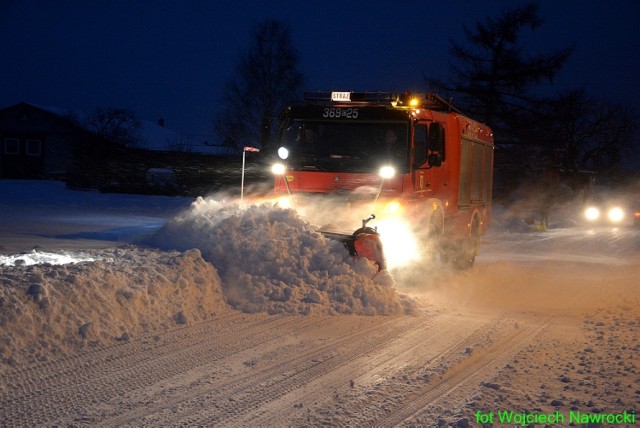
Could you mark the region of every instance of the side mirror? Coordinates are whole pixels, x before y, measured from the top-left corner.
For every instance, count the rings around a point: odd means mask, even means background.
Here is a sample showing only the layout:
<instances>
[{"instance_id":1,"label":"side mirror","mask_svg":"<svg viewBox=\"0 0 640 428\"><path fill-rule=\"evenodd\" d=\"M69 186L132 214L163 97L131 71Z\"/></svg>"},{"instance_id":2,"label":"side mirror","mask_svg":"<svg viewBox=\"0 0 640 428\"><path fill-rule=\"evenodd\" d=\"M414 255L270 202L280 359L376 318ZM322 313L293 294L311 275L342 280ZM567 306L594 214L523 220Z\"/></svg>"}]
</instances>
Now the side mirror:
<instances>
[{"instance_id":1,"label":"side mirror","mask_svg":"<svg viewBox=\"0 0 640 428\"><path fill-rule=\"evenodd\" d=\"M445 137L444 126L440 123L434 122L429 126L429 130L427 146L429 153L427 159L429 166L433 167L437 167L441 166L444 159Z\"/></svg>"},{"instance_id":2,"label":"side mirror","mask_svg":"<svg viewBox=\"0 0 640 428\"><path fill-rule=\"evenodd\" d=\"M426 124L418 123L420 124L416 124L414 134L414 167L418 168L426 162L427 162L428 144L428 135L427 128Z\"/></svg>"},{"instance_id":3,"label":"side mirror","mask_svg":"<svg viewBox=\"0 0 640 428\"><path fill-rule=\"evenodd\" d=\"M429 150L435 152L443 152L444 148L444 128L442 124L434 122L429 126L428 147Z\"/></svg>"}]
</instances>

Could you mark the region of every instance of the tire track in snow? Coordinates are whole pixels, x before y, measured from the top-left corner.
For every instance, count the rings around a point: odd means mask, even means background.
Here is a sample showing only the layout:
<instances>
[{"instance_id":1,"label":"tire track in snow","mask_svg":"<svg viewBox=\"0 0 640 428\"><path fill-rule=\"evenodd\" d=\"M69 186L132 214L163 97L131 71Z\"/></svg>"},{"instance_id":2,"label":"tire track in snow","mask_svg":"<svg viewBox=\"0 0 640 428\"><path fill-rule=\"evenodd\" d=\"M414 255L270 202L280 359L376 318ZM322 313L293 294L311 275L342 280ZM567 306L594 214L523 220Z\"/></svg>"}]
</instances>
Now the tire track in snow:
<instances>
[{"instance_id":1,"label":"tire track in snow","mask_svg":"<svg viewBox=\"0 0 640 428\"><path fill-rule=\"evenodd\" d=\"M408 332L401 337L395 338L371 350L345 365L336 368L317 379L305 384L303 388L297 388L275 402L267 403L231 425L242 426L272 426L283 414L287 415L287 424L296 425L305 425L310 424L307 413L310 403L323 403L323 407L333 407L325 402L329 397L347 393L355 387L366 390L390 377L405 377L409 371L417 371L426 357L431 362L438 360L441 354L431 343L445 343L458 349L472 336L465 336L461 342L458 336L462 330L472 332L478 327L459 317L440 316L427 319L425 324ZM360 410L366 411L366 403L361 403ZM482 326L483 331L491 327ZM359 424L358 420L351 420L351 422Z\"/></svg>"},{"instance_id":2,"label":"tire track in snow","mask_svg":"<svg viewBox=\"0 0 640 428\"><path fill-rule=\"evenodd\" d=\"M94 349L86 348L58 359L20 369L7 373L6 380L12 388L12 397L16 399L24 399L20 394L26 390L34 389L43 384L54 384L58 387L71 386L80 383L80 379L86 380L91 379L95 380L96 373L91 370L98 370L101 365L108 363L112 371L128 366L144 357L144 353L153 350L158 353L171 352L172 348L176 347L176 337L197 337L211 333L211 321L205 321L193 325L175 328L163 334L154 336L146 335L138 340L129 342L125 341L114 342ZM215 328L219 329L242 318L244 314L237 312L215 318Z\"/></svg>"},{"instance_id":3,"label":"tire track in snow","mask_svg":"<svg viewBox=\"0 0 640 428\"><path fill-rule=\"evenodd\" d=\"M460 403L464 400L451 400L450 396L464 388L468 391L480 386L483 379L491 378L502 367L531 342L545 329L549 326L552 318L547 318L542 322L526 326L499 340L490 346L462 361L445 372L442 377L433 382L426 385L418 391L405 398L402 403L386 416L379 418L366 425L383 427L399 425L403 422L420 425L427 422L432 423L435 419L430 414L430 406L445 400ZM461 393L466 396L469 392Z\"/></svg>"},{"instance_id":4,"label":"tire track in snow","mask_svg":"<svg viewBox=\"0 0 640 428\"><path fill-rule=\"evenodd\" d=\"M355 362L342 373L336 371L322 381L328 386L310 394L297 397L291 393L290 409L286 408L287 403L278 403L281 414L287 414L287 419L282 424L295 425L344 425L369 426L372 420L384 416L385 412L402 402L403 398L445 371L455 361L464 358L468 347L485 346L498 331L502 330L509 321L507 314L476 316L441 314L436 318L432 328L417 331L387 344L370 355ZM279 411L272 409L261 417L256 425L272 425L268 419L277 420ZM304 392L311 390L313 386L305 386ZM352 379L348 384L345 379Z\"/></svg>"},{"instance_id":5,"label":"tire track in snow","mask_svg":"<svg viewBox=\"0 0 640 428\"><path fill-rule=\"evenodd\" d=\"M217 319L159 334L159 346L149 348L146 341L133 341L42 365L30 367L17 373L8 375L6 381L11 393L1 396L0 420L11 421L17 425L38 425L46 423L94 423L113 412L112 406L118 411L132 404L122 400L130 392L158 383L198 365L222 359L242 350L270 340L275 340L287 334L323 322L322 318L305 319L301 317L279 316L241 316L224 317L225 323ZM80 415L78 419L67 419L73 414ZM52 371L61 374L51 375Z\"/></svg>"},{"instance_id":6,"label":"tire track in snow","mask_svg":"<svg viewBox=\"0 0 640 428\"><path fill-rule=\"evenodd\" d=\"M445 313L406 317L357 317L347 320L341 316L323 317L276 316L235 314L159 334L157 340L150 336L80 354L10 373L12 395L0 394L0 419L19 426L48 425L211 425L240 426L318 424L336 421L327 409L344 410L337 421L366 426L377 425L384 426L432 420L435 405L441 405L444 397L470 396L482 381L492 377L495 371L546 327L536 321L514 331L507 328L517 317L513 314L474 316ZM27 378L23 388L16 390L13 385ZM252 358L257 358L255 365L242 366ZM473 355L464 355L467 347L474 347ZM426 372L432 373L428 378L421 378ZM80 376L73 376L74 367Z\"/></svg>"},{"instance_id":7,"label":"tire track in snow","mask_svg":"<svg viewBox=\"0 0 640 428\"><path fill-rule=\"evenodd\" d=\"M319 346L301 349L293 352L289 351L275 362L248 372L190 390L174 399L146 409L144 413L137 412L125 420L119 418L114 422L137 425L143 420L145 424L156 425L168 425L185 424L199 426L227 425L242 415L262 404L270 402L308 382L350 361L376 347L384 346L389 340L424 326L425 318L401 317L388 317L350 334L329 340ZM109 419L109 424L115 421Z\"/></svg>"}]
</instances>

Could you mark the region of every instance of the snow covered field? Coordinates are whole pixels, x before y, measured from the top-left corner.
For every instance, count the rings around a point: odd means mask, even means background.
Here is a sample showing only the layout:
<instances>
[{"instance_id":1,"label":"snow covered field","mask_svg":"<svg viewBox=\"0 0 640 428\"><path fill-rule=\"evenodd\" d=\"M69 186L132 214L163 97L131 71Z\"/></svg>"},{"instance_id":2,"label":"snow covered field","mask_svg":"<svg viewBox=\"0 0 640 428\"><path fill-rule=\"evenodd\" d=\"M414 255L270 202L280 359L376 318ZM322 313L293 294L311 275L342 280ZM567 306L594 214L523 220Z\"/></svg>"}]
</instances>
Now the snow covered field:
<instances>
[{"instance_id":1,"label":"snow covered field","mask_svg":"<svg viewBox=\"0 0 640 428\"><path fill-rule=\"evenodd\" d=\"M267 205L240 204L220 197L196 199L106 194L67 190L61 182L0 181L0 374L0 419L17 425L82 424L170 425L176 423L242 425L454 425L475 424L477 415L506 410L539 412L603 414L631 411L640 408L640 286L640 232L630 227L556 228L537 233L509 219L508 212L497 207L495 223L483 240L476 266L464 272L415 264L403 270L380 273L366 260L353 260L339 243L323 238L293 211ZM80 397L91 392L101 404L97 408ZM72 381L63 375L68 369L85 374ZM54 392L62 386L66 392L62 403ZM122 379L106 388L106 378ZM142 368L155 363L152 375Z\"/></svg>"}]
</instances>

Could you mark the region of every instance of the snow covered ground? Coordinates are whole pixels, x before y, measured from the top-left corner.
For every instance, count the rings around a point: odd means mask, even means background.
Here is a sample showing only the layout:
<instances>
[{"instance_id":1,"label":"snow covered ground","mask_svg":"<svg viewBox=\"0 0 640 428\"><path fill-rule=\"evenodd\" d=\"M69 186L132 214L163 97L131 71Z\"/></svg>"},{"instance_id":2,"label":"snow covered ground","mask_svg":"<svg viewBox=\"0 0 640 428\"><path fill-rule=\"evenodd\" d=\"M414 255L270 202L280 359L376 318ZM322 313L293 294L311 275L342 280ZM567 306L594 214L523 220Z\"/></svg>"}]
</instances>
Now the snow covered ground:
<instances>
[{"instance_id":1,"label":"snow covered ground","mask_svg":"<svg viewBox=\"0 0 640 428\"><path fill-rule=\"evenodd\" d=\"M118 243L130 242L137 237L159 228L169 219L190 205L192 199L177 197L146 197L122 194L105 194L94 191L77 191L66 189L63 182L47 181L3 180L0 183L0 253L6 253L30 251L34 249L77 249L113 246Z\"/></svg>"},{"instance_id":2,"label":"snow covered ground","mask_svg":"<svg viewBox=\"0 0 640 428\"><path fill-rule=\"evenodd\" d=\"M400 410L372 419L358 419L351 410L337 417L326 414L328 408L348 408L359 399L353 383L338 402L317 404L310 424L406 420L411 416L416 424L446 414L456 420L472 419L472 408L494 409L507 404L514 409L548 408L545 397L553 390L566 409L587 407L585 391L570 400L571 391L549 388L542 396L538 393L549 371L571 372L571 387L588 390L597 367L613 384L627 381L631 387L597 396L608 411L639 407L640 359L634 349L640 327L640 293L637 286L640 263L640 231L631 227L566 227L537 232L510 217L509 211L497 206L495 222L483 239L476 266L465 272L416 264L404 269L380 273L368 261L351 258L341 244L323 237L295 212L268 204L240 204L221 195L196 199L108 194L66 189L61 182L0 181L0 372L21 374L26 366L41 367L84 350L107 347L178 328L216 320L231 313L286 315L297 323L300 315L318 324L333 324L323 317L344 317L337 332L360 328L357 316L368 315L383 328L387 316L414 318L428 330L434 319L442 320L448 339L426 336L419 341L444 348L440 357L448 363L435 371L451 379L468 370L468 380L478 371L474 358L493 354L503 366L499 371L479 372L491 377L481 400L475 391L456 404L457 414L448 413L421 395L425 408L406 415ZM538 326L538 319L562 318L563 322L540 321L538 333L545 338L525 341L538 358L522 368L523 355L502 352L515 344L498 338L506 331L525 332L524 325ZM409 381L379 375L390 382L376 411L410 400L411 394L404 390ZM602 344L603 325L607 327L607 345L586 355L557 348L580 338ZM616 351L623 375L611 374L599 358ZM406 342L407 366L433 364L413 359L412 342ZM74 422L74 414L54 419L32 419L41 422ZM596 358L588 370L568 368L590 358ZM13 383L0 384L0 392L11 398ZM523 383L522 390L505 389L506 381ZM469 328L487 323L494 326L473 334ZM473 343L487 351L471 359ZM0 405L0 416L11 418L9 406ZM281 416L280 423L296 425L300 420ZM576 323L563 327L566 316L576 316ZM455 347L445 340L467 337ZM461 368L448 372L462 358ZM459 354L451 354L457 346L464 346ZM435 382L433 391L445 387ZM393 371L406 366L398 362Z\"/></svg>"}]
</instances>

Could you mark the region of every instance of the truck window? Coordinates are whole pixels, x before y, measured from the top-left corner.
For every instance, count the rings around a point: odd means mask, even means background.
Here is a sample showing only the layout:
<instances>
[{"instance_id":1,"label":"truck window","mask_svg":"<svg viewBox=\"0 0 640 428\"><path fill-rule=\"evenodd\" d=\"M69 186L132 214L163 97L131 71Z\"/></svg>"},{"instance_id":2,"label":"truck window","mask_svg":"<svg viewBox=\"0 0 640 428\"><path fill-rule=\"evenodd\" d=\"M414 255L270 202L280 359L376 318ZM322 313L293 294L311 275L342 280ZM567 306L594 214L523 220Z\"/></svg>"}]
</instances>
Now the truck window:
<instances>
[{"instance_id":1,"label":"truck window","mask_svg":"<svg viewBox=\"0 0 640 428\"><path fill-rule=\"evenodd\" d=\"M415 125L414 132L414 166L417 168L421 167L427 160L427 129L426 124L419 123Z\"/></svg>"},{"instance_id":2,"label":"truck window","mask_svg":"<svg viewBox=\"0 0 640 428\"><path fill-rule=\"evenodd\" d=\"M405 173L408 169L409 140L408 135L408 122L359 122L303 120L291 120L282 130L281 145L289 149L289 163L294 169L311 166L321 171L377 173L381 165L391 164L400 172ZM424 139L426 145L426 134Z\"/></svg>"}]
</instances>

